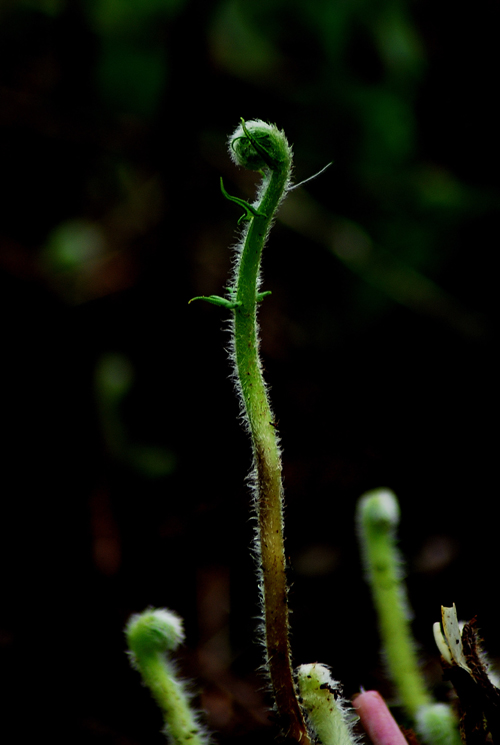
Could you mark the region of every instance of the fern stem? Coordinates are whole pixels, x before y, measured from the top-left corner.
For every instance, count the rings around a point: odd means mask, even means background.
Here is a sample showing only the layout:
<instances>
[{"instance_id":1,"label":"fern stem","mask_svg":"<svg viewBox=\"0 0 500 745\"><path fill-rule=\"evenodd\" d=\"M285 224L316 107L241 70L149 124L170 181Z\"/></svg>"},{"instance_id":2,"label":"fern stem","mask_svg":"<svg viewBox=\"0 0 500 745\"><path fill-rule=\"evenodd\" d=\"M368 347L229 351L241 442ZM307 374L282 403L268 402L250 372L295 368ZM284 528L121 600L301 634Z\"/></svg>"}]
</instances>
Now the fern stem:
<instances>
[{"instance_id":1,"label":"fern stem","mask_svg":"<svg viewBox=\"0 0 500 745\"><path fill-rule=\"evenodd\" d=\"M310 742L303 717L296 695L291 664L283 524L283 502L282 469L278 437L262 373L259 351L257 312L260 266L262 251L277 210L289 186L292 160L290 148L283 133L276 128L259 121L244 123L235 131L230 143L234 159L240 165L263 171L264 176L257 201L252 206L255 210L242 236L236 268L233 292L236 302L233 318L233 344L235 375L242 399L243 411L251 437L254 463L254 503L258 521L257 543L263 621L264 625L266 663L281 725L287 736L306 745Z\"/></svg>"}]
</instances>

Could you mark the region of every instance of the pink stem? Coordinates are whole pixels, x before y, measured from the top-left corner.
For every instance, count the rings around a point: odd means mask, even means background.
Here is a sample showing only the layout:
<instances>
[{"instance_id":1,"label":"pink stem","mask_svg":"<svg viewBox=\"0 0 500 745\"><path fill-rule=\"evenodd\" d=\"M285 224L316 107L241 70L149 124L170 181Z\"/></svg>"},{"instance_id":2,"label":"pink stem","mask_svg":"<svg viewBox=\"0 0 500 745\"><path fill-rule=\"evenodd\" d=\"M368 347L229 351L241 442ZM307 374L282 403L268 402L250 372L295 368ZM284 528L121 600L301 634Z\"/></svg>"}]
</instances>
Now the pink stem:
<instances>
[{"instance_id":1,"label":"pink stem","mask_svg":"<svg viewBox=\"0 0 500 745\"><path fill-rule=\"evenodd\" d=\"M366 691L356 696L353 701L353 705L360 717L361 722L373 745L408 745L407 741L402 733L383 699L377 691Z\"/></svg>"}]
</instances>

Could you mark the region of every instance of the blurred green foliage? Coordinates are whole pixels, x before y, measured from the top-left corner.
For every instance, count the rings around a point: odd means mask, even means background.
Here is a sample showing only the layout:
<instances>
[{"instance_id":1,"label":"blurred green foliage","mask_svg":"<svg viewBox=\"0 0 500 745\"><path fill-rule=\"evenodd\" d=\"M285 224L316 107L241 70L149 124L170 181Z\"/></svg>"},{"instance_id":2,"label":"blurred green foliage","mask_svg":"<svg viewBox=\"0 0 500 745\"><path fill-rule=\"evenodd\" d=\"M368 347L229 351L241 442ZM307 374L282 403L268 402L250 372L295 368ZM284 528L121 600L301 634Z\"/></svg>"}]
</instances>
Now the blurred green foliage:
<instances>
[{"instance_id":1,"label":"blurred green foliage","mask_svg":"<svg viewBox=\"0 0 500 745\"><path fill-rule=\"evenodd\" d=\"M71 60L86 88L78 89L79 79L63 81L78 102L74 114L83 109L90 125L114 129L111 158L103 152L86 179L118 181L116 153L132 171L145 165L133 155L135 136L148 137L163 125L166 149L177 148L171 128L174 117L182 126L195 111L196 121L188 124L187 136L206 137L212 128L205 117L212 97L218 127L233 107L239 117L246 97L251 109L261 94L264 118L267 110L293 122L293 138L297 144L300 169L333 157L336 163L324 192L342 183L342 191L331 199L319 197L331 214L342 214L368 232L373 242L416 270L436 274L448 259L447 235L465 219L477 216L492 203L481 191L465 185L451 162L437 162L429 150L431 115L425 112L425 80L432 72L425 14L427 10L406 0L325 0L265 1L222 0L205 3L200 14L196 3L185 0L81 0L77 3L21 1L8 3L3 11L4 34L27 45L39 26L37 45L25 51L39 69L41 56L52 55L52 68L66 64L61 42L71 47L71 36L75 34L75 54L84 43L88 56ZM62 69L55 73L41 67L36 85L46 97L62 94L57 106L65 106L61 81ZM161 171L162 165L148 159L147 168ZM87 218L73 209L70 219ZM14 63L5 55L4 68ZM40 16L45 14L50 20L43 24Z\"/></svg>"},{"instance_id":2,"label":"blurred green foliage","mask_svg":"<svg viewBox=\"0 0 500 745\"><path fill-rule=\"evenodd\" d=\"M98 65L98 78L103 98L110 107L117 107L145 117L153 116L164 92L168 71L168 58L161 30L163 25L176 15L184 5L185 0L124 0L92 0L88 4L88 13L91 26L98 35L100 42L100 59Z\"/></svg>"}]
</instances>

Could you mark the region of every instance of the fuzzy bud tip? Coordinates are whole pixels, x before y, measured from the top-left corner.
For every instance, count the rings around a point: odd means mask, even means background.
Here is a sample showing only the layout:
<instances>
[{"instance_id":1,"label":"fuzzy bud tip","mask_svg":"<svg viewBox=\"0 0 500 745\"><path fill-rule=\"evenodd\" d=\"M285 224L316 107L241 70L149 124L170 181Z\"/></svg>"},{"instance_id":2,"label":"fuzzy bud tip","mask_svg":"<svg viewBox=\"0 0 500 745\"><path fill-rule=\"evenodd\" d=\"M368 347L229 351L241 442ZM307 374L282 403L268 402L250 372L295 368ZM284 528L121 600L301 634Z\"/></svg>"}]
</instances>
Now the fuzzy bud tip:
<instances>
[{"instance_id":1,"label":"fuzzy bud tip","mask_svg":"<svg viewBox=\"0 0 500 745\"><path fill-rule=\"evenodd\" d=\"M140 614L133 615L127 624L125 631L130 649L135 656L161 653L175 650L184 640L184 632L181 618L173 612L167 609L149 609Z\"/></svg>"},{"instance_id":2,"label":"fuzzy bud tip","mask_svg":"<svg viewBox=\"0 0 500 745\"><path fill-rule=\"evenodd\" d=\"M400 517L400 511L398 502L394 493L387 489L376 489L365 494L360 500L359 509L362 521L367 522L382 527L392 528L398 525Z\"/></svg>"},{"instance_id":3,"label":"fuzzy bud tip","mask_svg":"<svg viewBox=\"0 0 500 745\"><path fill-rule=\"evenodd\" d=\"M229 139L229 152L234 163L247 169L255 171L261 171L265 169L274 169L282 167L290 167L291 159L291 149L283 132L275 126L259 120L251 120L246 122L242 120L240 124Z\"/></svg>"}]
</instances>

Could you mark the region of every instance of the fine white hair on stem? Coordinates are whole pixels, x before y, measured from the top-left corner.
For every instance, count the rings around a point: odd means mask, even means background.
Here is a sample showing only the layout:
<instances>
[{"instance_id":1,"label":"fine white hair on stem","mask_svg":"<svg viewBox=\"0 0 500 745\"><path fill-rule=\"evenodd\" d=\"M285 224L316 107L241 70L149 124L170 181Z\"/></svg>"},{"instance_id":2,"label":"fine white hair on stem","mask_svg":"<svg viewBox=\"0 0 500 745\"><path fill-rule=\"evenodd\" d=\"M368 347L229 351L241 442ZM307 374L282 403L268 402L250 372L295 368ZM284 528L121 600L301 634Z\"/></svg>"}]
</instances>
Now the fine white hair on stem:
<instances>
[{"instance_id":1,"label":"fine white hair on stem","mask_svg":"<svg viewBox=\"0 0 500 745\"><path fill-rule=\"evenodd\" d=\"M322 745L359 745L359 738L354 734L353 727L358 718L348 701L343 698L341 685L334 680L327 666L319 663L314 663L299 666L296 671L297 681L302 706L306 713L308 723L313 735L317 738Z\"/></svg>"},{"instance_id":2,"label":"fine white hair on stem","mask_svg":"<svg viewBox=\"0 0 500 745\"><path fill-rule=\"evenodd\" d=\"M170 653L176 650L184 640L183 620L175 613L167 609L156 609L150 608L142 613L133 615L129 620L125 630L129 651L129 657L133 667L141 674L144 683L148 688L162 711L164 719L164 732L172 745L209 745L210 738L200 721L199 713L191 705L191 695L186 682L180 679L174 662L170 657Z\"/></svg>"},{"instance_id":3,"label":"fine white hair on stem","mask_svg":"<svg viewBox=\"0 0 500 745\"><path fill-rule=\"evenodd\" d=\"M224 191L226 197L244 209L245 213L242 219L246 222L234 251L233 276L227 303L232 310L230 355L233 368L233 377L240 404L241 415L252 442L253 467L249 478L256 525L253 548L256 559L261 610L260 636L263 643L265 664L278 716L284 734L303 745L309 745L309 737L294 685L290 652L285 553L284 549L282 468L280 447L259 354L259 330L257 320L257 309L263 294L259 292L261 280L260 272L262 253L278 209L290 185L292 152L284 134L273 125L258 120L242 121L230 139L230 154L236 164L260 172L262 176L255 203L251 204L237 197L231 197Z\"/></svg>"}]
</instances>

